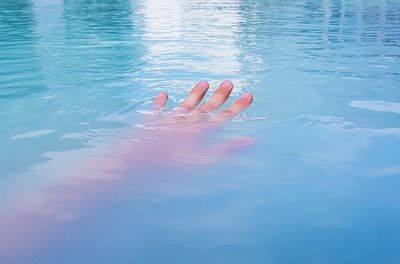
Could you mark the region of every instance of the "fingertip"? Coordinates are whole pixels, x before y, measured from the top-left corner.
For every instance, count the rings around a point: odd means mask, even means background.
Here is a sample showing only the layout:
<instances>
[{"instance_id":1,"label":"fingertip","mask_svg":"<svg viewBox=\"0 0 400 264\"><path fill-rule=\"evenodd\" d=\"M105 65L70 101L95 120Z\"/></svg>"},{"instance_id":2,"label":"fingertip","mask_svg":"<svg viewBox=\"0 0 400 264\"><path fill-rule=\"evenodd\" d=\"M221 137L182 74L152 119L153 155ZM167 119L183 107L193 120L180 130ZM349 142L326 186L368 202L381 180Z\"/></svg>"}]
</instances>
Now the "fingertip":
<instances>
[{"instance_id":1,"label":"fingertip","mask_svg":"<svg viewBox=\"0 0 400 264\"><path fill-rule=\"evenodd\" d=\"M201 80L201 82L200 80L196 86L202 88L209 88L209 85L207 81Z\"/></svg>"},{"instance_id":2,"label":"fingertip","mask_svg":"<svg viewBox=\"0 0 400 264\"><path fill-rule=\"evenodd\" d=\"M234 85L233 84L230 80L225 80L221 83L221 87L233 88Z\"/></svg>"},{"instance_id":3,"label":"fingertip","mask_svg":"<svg viewBox=\"0 0 400 264\"><path fill-rule=\"evenodd\" d=\"M246 93L241 96L241 100L242 99L248 102L248 103L252 103L253 101L253 95L250 93L248 92Z\"/></svg>"},{"instance_id":4,"label":"fingertip","mask_svg":"<svg viewBox=\"0 0 400 264\"><path fill-rule=\"evenodd\" d=\"M190 111L194 109L201 101L204 97L206 93L208 90L209 86L208 82L204 81L199 81L195 86L189 93L187 97L180 105L182 107L188 111Z\"/></svg>"},{"instance_id":5,"label":"fingertip","mask_svg":"<svg viewBox=\"0 0 400 264\"><path fill-rule=\"evenodd\" d=\"M159 92L154 100L153 109L154 111L158 111L163 108L166 104L168 100L168 94L165 92Z\"/></svg>"},{"instance_id":6,"label":"fingertip","mask_svg":"<svg viewBox=\"0 0 400 264\"><path fill-rule=\"evenodd\" d=\"M168 99L168 95L167 92L163 92L165 91L158 93L157 98L158 99Z\"/></svg>"}]
</instances>

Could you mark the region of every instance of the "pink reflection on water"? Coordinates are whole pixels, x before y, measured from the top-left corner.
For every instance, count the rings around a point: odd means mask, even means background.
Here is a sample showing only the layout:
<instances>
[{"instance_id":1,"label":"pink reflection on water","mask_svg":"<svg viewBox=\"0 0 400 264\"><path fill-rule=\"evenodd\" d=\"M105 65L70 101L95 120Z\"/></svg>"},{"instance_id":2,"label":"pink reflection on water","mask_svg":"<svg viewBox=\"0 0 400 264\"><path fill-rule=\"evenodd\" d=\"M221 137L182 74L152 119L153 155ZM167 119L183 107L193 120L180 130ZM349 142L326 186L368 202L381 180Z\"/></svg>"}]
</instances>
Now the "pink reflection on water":
<instances>
[{"instance_id":1,"label":"pink reflection on water","mask_svg":"<svg viewBox=\"0 0 400 264\"><path fill-rule=\"evenodd\" d=\"M72 221L82 215L89 213L92 206L104 200L110 193L127 184L140 184L140 170L148 168L160 168L165 173L175 167L183 167L192 168L216 162L227 155L252 143L252 139L246 137L224 141L211 146L205 142L215 123L215 119L208 122L198 116L177 115L172 117L153 117L145 127L158 126L154 129L143 129L135 133L129 132L118 140L98 145L89 150L77 150L59 155L49 162L35 168L38 175L42 174L42 179L36 188L22 189L17 191L19 197L14 197L4 210L0 211L0 260L13 259L22 254L38 251L56 238L58 233Z\"/></svg>"}]
</instances>

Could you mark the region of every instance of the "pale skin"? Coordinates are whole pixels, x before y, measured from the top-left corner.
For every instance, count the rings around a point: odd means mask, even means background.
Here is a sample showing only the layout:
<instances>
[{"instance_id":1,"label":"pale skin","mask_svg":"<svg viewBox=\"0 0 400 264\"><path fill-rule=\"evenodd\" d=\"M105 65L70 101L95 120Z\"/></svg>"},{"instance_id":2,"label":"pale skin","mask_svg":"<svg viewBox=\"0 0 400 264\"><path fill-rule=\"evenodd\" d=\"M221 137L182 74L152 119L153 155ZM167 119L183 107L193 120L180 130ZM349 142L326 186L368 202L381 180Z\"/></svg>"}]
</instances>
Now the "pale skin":
<instances>
[{"instance_id":1,"label":"pale skin","mask_svg":"<svg viewBox=\"0 0 400 264\"><path fill-rule=\"evenodd\" d=\"M148 125L158 128L151 135L158 139L154 144L157 148L157 152L162 155L157 162L163 162L163 164L169 164L169 160L173 154L179 152L179 155L188 157L201 162L219 155L224 155L231 150L251 143L251 139L247 138L240 138L219 143L215 146L208 146L204 148L201 141L205 136L208 131L228 121L236 116L249 107L253 100L252 93L245 93L239 98L235 100L232 104L221 110L222 107L229 97L233 89L233 83L227 80L220 84L207 101L202 102L209 88L209 84L204 81L199 82L193 87L184 101L177 107L165 114L158 112L164 108L168 100L168 96L166 92L159 93L154 100L153 111L158 114L149 118ZM172 142L170 147L164 146ZM165 148L165 152L161 150Z\"/></svg>"},{"instance_id":2,"label":"pale skin","mask_svg":"<svg viewBox=\"0 0 400 264\"><path fill-rule=\"evenodd\" d=\"M198 115L213 112L218 110L226 101L229 97L233 89L233 83L229 81L222 82L209 99L203 104L199 106L199 105L207 92L209 88L209 83L202 81L196 84L187 97L179 106L189 114ZM234 117L244 110L252 103L253 97L251 93L245 93L231 105L217 115L216 120L211 120L222 122ZM161 91L157 96L154 102L154 109L158 110L164 107L168 99L167 93Z\"/></svg>"},{"instance_id":3,"label":"pale skin","mask_svg":"<svg viewBox=\"0 0 400 264\"><path fill-rule=\"evenodd\" d=\"M170 166L190 163L195 165L211 162L234 149L249 144L249 139L230 140L211 147L203 147L200 139L204 136L206 131L231 119L250 106L254 97L249 93L244 94L230 105L220 111L221 106L227 101L233 89L233 84L229 81L222 82L207 101L202 103L203 99L209 88L208 82L201 81L194 86L184 101L176 108L169 112L164 109L168 100L168 96L166 92L159 93L154 100L153 109L154 113L147 121L147 126L156 128L134 133L135 137L143 140L133 142L122 139L111 146L106 146L102 153L73 166L60 169L58 163L52 164L46 164L46 168L53 167L52 176L68 179L61 183L45 183L40 189L23 192L23 197L15 197L6 210L0 211L0 260L17 256L24 252L33 252L43 244L55 237L57 232L76 216L87 211L94 200L101 201L111 188L118 188L119 184L137 184L132 175L136 169L150 164L160 166ZM125 171L129 171L130 176L126 177Z\"/></svg>"}]
</instances>

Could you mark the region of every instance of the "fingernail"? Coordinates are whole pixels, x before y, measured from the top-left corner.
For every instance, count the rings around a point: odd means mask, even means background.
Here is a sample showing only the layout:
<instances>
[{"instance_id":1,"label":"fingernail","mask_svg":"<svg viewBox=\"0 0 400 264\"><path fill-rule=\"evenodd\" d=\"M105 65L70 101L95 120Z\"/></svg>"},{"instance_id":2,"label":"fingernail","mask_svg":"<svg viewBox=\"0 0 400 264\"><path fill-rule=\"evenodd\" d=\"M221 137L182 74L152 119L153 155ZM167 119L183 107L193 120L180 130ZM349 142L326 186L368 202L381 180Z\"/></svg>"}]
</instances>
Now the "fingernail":
<instances>
[{"instance_id":1,"label":"fingernail","mask_svg":"<svg viewBox=\"0 0 400 264\"><path fill-rule=\"evenodd\" d=\"M157 97L157 98L162 99L160 98L164 98L168 95L164 92L162 92L158 94Z\"/></svg>"},{"instance_id":2,"label":"fingernail","mask_svg":"<svg viewBox=\"0 0 400 264\"><path fill-rule=\"evenodd\" d=\"M227 80L226 80L222 82L221 87L232 87L233 85L231 81Z\"/></svg>"},{"instance_id":3,"label":"fingernail","mask_svg":"<svg viewBox=\"0 0 400 264\"><path fill-rule=\"evenodd\" d=\"M241 96L241 98L247 100L252 98L252 95L249 93L245 93L245 94Z\"/></svg>"},{"instance_id":4,"label":"fingernail","mask_svg":"<svg viewBox=\"0 0 400 264\"><path fill-rule=\"evenodd\" d=\"M203 88L207 88L208 87L208 83L205 81L200 81L197 85L198 87Z\"/></svg>"}]
</instances>

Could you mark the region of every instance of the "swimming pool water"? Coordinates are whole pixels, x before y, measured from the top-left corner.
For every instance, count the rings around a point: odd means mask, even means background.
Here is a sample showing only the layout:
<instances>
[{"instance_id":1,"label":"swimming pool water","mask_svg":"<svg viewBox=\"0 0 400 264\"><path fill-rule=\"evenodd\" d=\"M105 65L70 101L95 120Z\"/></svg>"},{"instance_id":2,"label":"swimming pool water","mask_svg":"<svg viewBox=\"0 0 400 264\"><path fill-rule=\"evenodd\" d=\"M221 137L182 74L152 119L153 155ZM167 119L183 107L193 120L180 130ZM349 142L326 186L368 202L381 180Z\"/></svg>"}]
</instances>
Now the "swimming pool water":
<instances>
[{"instance_id":1,"label":"swimming pool water","mask_svg":"<svg viewBox=\"0 0 400 264\"><path fill-rule=\"evenodd\" d=\"M347 263L400 263L400 90L400 2L395 0L297 0L293 1L261 0L115 0L5 0L0 3L0 232L8 234L0 239L0 263ZM129 142L144 140L137 134L131 134L145 119L153 97L160 91L169 91L170 97L169 108L175 106L197 80L208 80L213 88L225 78L235 82L234 98L247 91L254 94L254 103L244 114L206 136L205 153L197 148L167 165L150 162L138 170L112 171L109 178L97 178L93 168L104 164L89 164L94 156L109 161L122 157L139 155ZM252 145L224 156L208 152L207 145L244 136L253 140ZM115 142L128 148L122 152ZM167 146L172 148L180 142L176 141Z\"/></svg>"}]
</instances>

